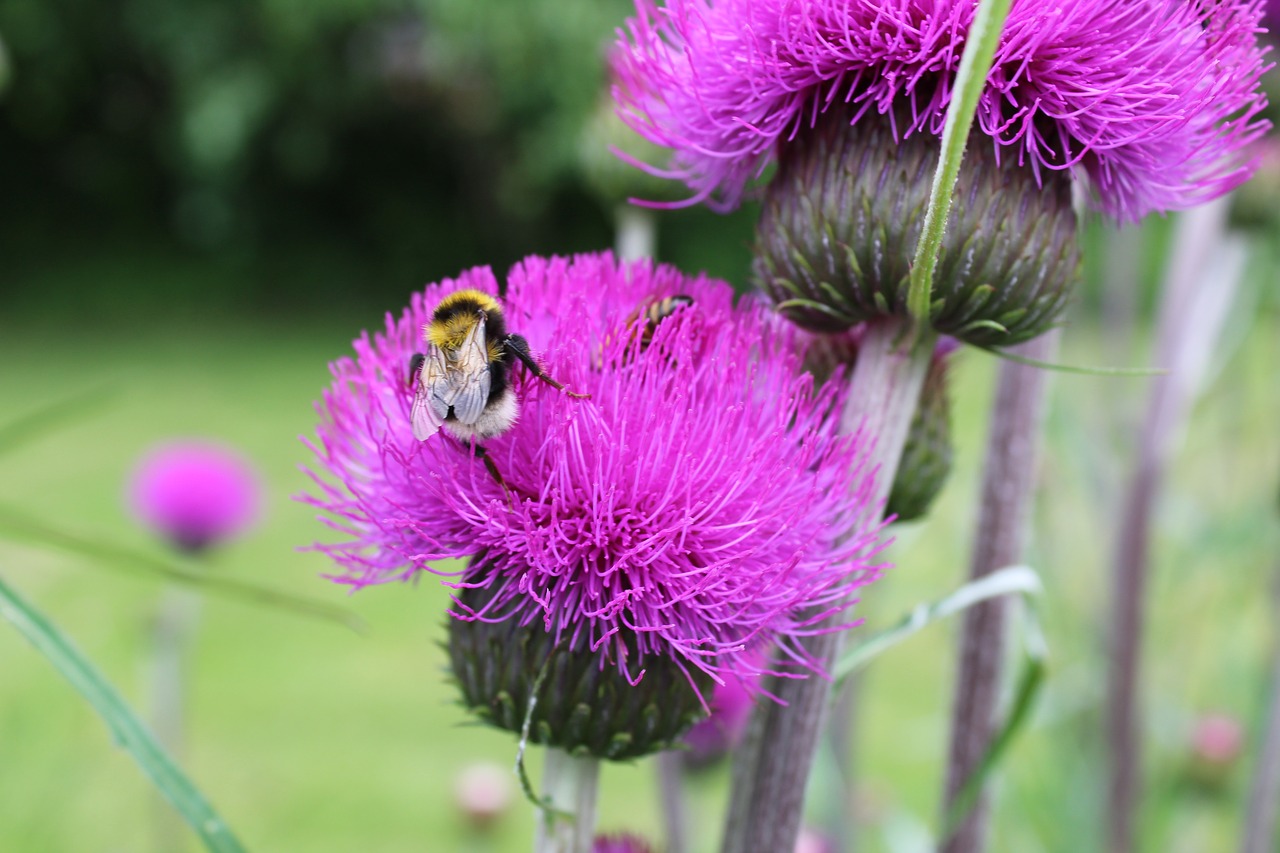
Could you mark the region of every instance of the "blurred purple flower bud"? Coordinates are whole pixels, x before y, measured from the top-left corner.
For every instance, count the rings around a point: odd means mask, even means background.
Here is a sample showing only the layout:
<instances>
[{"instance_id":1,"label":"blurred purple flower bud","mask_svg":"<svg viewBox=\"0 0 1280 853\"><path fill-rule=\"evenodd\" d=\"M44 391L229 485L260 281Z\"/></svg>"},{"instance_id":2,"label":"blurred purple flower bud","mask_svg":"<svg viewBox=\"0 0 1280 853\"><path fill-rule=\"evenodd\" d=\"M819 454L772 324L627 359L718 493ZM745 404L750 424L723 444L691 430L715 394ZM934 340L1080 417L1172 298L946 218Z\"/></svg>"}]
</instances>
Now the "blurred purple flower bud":
<instances>
[{"instance_id":1,"label":"blurred purple flower bud","mask_svg":"<svg viewBox=\"0 0 1280 853\"><path fill-rule=\"evenodd\" d=\"M260 479L252 465L238 453L220 444L197 440L166 443L151 449L140 461L132 473L127 489L130 508L139 520L183 551L197 552L243 533L258 520L262 503Z\"/></svg>"}]
</instances>

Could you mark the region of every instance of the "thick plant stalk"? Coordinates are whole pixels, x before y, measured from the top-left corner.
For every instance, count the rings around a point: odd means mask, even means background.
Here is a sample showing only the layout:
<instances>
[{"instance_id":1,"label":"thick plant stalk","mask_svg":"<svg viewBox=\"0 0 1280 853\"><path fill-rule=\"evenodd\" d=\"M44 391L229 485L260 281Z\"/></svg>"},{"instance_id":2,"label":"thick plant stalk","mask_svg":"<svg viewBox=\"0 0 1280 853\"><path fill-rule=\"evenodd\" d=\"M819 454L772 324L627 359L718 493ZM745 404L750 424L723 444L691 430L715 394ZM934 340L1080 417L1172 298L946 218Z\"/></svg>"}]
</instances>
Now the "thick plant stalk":
<instances>
[{"instance_id":1,"label":"thick plant stalk","mask_svg":"<svg viewBox=\"0 0 1280 853\"><path fill-rule=\"evenodd\" d=\"M535 836L534 853L590 853L595 829L599 770L599 760L591 757L576 758L557 748L551 747L546 749L543 775L543 795L547 798L550 809L539 810Z\"/></svg>"},{"instance_id":2,"label":"thick plant stalk","mask_svg":"<svg viewBox=\"0 0 1280 853\"><path fill-rule=\"evenodd\" d=\"M1244 265L1244 248L1224 234L1228 200L1221 199L1180 216L1158 321L1155 363L1168 371L1154 379L1136 450L1137 457L1124 500L1114 557L1107 715L1107 728L1110 775L1105 791L1107 815L1107 846L1111 853L1130 853L1135 849L1134 824L1140 796L1141 751L1138 698L1140 649L1144 618L1143 608L1149 557L1151 515L1167 461L1203 378Z\"/></svg>"},{"instance_id":3,"label":"thick plant stalk","mask_svg":"<svg viewBox=\"0 0 1280 853\"><path fill-rule=\"evenodd\" d=\"M1274 853L1277 819L1280 814L1280 637L1274 641L1270 698L1264 726L1261 749L1256 759L1249 801L1245 816L1241 852L1246 853ZM1280 617L1280 584L1277 585L1273 601L1273 611Z\"/></svg>"},{"instance_id":4,"label":"thick plant stalk","mask_svg":"<svg viewBox=\"0 0 1280 853\"><path fill-rule=\"evenodd\" d=\"M977 528L970 564L970 579L977 579L1003 567L1023 562L1035 487L1048 376L1046 370L1006 360L1001 366L990 422ZM996 708L1002 681L1007 598L1001 597L971 608L965 615L961 635L944 803L948 812L990 744L996 725ZM968 816L940 848L945 853L977 853L985 849L990 797L984 791ZM1059 330L1055 330L1012 349L1014 353L1041 361L1054 361L1058 348Z\"/></svg>"},{"instance_id":5,"label":"thick plant stalk","mask_svg":"<svg viewBox=\"0 0 1280 853\"><path fill-rule=\"evenodd\" d=\"M831 700L831 683L821 677L801 679L776 679L768 687L783 703L761 702L753 712L745 741L735 757L733 784L722 853L751 853L793 850L799 830L806 785L820 735L824 729ZM851 433L863 428L876 439L869 462L878 469L874 495L867 505L878 515L890 490L933 349L933 334L912 334L910 319L892 317L870 322L855 366L841 423L842 432ZM842 646L843 632L833 631L809 638L804 645L813 657L829 668ZM837 623L849 617L841 614L832 621Z\"/></svg>"},{"instance_id":6,"label":"thick plant stalk","mask_svg":"<svg viewBox=\"0 0 1280 853\"><path fill-rule=\"evenodd\" d=\"M657 236L657 226L655 213L651 210L628 204L621 204L615 210L615 253L619 259L626 262L654 256Z\"/></svg>"}]
</instances>

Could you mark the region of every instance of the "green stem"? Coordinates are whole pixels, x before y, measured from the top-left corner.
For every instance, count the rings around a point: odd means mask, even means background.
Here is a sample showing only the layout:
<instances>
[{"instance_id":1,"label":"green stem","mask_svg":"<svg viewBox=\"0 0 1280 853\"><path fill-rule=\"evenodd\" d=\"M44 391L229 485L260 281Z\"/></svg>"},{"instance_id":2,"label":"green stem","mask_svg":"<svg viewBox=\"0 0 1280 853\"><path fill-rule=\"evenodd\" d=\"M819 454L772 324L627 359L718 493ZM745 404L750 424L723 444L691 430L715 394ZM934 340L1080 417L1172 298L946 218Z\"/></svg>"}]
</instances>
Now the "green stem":
<instances>
[{"instance_id":1,"label":"green stem","mask_svg":"<svg viewBox=\"0 0 1280 853\"><path fill-rule=\"evenodd\" d=\"M909 314L922 324L928 323L934 272L951 208L954 190L968 137L1012 0L981 0L975 12L957 73L941 141L942 153L935 173L921 234L913 261L907 303Z\"/></svg>"},{"instance_id":2,"label":"green stem","mask_svg":"<svg viewBox=\"0 0 1280 853\"><path fill-rule=\"evenodd\" d=\"M168 587L162 593L151 635L151 723L155 737L179 762L186 757L185 703L187 688L187 660L198 623L202 599L194 590L178 587ZM182 850L185 830L168 804L157 801L153 828L158 850Z\"/></svg>"}]
</instances>

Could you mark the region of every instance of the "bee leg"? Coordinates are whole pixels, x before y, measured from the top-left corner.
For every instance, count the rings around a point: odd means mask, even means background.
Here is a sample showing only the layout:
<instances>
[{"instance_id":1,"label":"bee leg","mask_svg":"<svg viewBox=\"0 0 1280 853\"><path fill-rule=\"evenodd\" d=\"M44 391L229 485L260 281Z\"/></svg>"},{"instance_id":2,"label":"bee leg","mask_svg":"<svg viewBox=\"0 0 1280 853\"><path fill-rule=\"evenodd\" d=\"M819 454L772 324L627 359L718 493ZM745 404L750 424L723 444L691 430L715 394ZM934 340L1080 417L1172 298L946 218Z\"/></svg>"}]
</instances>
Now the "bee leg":
<instances>
[{"instance_id":1,"label":"bee leg","mask_svg":"<svg viewBox=\"0 0 1280 853\"><path fill-rule=\"evenodd\" d=\"M583 399L588 399L592 395L573 392L547 374L532 356L527 340L523 336L512 334L506 337L503 342L504 346L510 349L524 364L531 373L548 384L572 397Z\"/></svg>"},{"instance_id":2,"label":"bee leg","mask_svg":"<svg viewBox=\"0 0 1280 853\"><path fill-rule=\"evenodd\" d=\"M476 457L482 461L490 475L501 488L508 502L512 502L512 495L508 486L486 448L478 444L474 444L472 447Z\"/></svg>"},{"instance_id":3,"label":"bee leg","mask_svg":"<svg viewBox=\"0 0 1280 853\"><path fill-rule=\"evenodd\" d=\"M415 387L420 375L422 367L426 359L425 354L419 352L412 355L409 364L409 369L408 384L411 389Z\"/></svg>"}]
</instances>

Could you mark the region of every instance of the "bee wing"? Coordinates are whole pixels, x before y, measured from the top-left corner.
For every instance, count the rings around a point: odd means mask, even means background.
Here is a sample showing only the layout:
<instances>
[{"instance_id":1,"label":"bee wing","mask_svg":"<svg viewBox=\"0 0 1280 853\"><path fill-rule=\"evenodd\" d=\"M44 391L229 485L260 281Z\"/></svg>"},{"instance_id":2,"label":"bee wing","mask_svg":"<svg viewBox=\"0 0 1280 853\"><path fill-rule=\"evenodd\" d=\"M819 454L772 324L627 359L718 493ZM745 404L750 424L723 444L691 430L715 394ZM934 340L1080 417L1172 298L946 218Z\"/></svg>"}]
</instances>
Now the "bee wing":
<instances>
[{"instance_id":1,"label":"bee wing","mask_svg":"<svg viewBox=\"0 0 1280 853\"><path fill-rule=\"evenodd\" d=\"M458 352L457 360L450 374L450 393L447 405L452 406L456 419L461 423L469 425L476 423L488 402L491 385L491 379L484 319L482 314L480 320L471 329Z\"/></svg>"},{"instance_id":2,"label":"bee wing","mask_svg":"<svg viewBox=\"0 0 1280 853\"><path fill-rule=\"evenodd\" d=\"M439 430L448 411L448 404L442 406L438 390L447 383L447 368L443 356L439 350L433 348L426 358L420 370L414 399L411 411L411 420L414 437L420 441L428 439Z\"/></svg>"}]
</instances>

